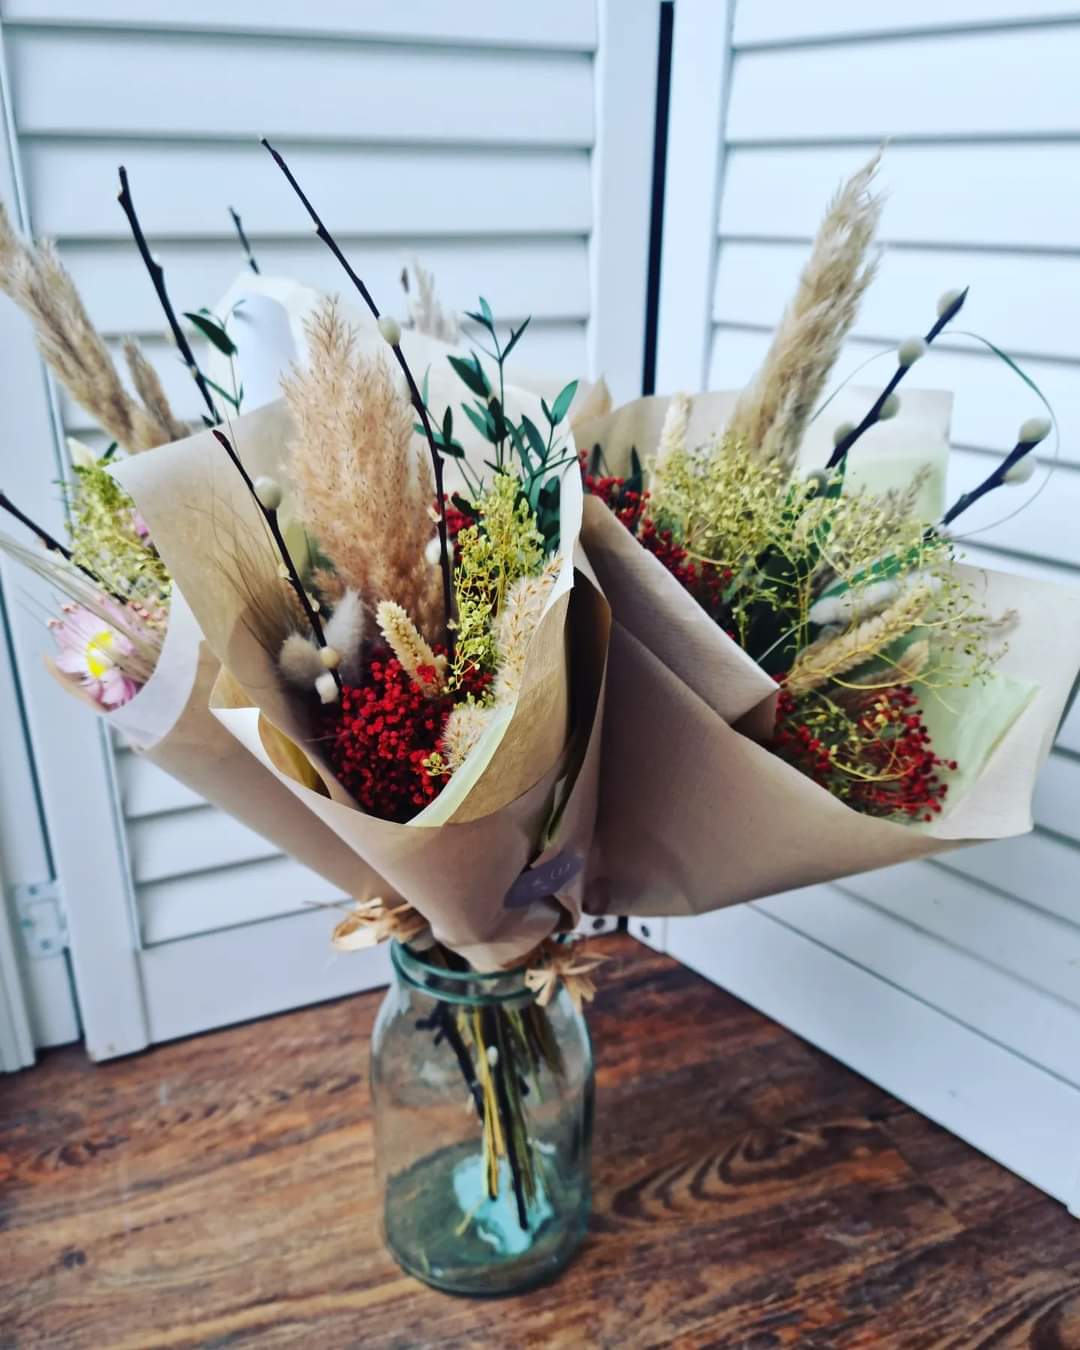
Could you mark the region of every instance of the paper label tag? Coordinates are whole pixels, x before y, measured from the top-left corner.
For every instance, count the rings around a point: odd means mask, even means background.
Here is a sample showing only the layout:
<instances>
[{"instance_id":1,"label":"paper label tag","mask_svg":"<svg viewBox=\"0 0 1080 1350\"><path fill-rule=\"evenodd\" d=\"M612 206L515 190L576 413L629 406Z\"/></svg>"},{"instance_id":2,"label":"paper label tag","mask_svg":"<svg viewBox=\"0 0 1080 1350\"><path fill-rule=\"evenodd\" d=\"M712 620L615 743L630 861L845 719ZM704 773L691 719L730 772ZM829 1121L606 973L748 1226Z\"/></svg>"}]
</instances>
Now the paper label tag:
<instances>
[{"instance_id":1,"label":"paper label tag","mask_svg":"<svg viewBox=\"0 0 1080 1350\"><path fill-rule=\"evenodd\" d=\"M517 878L508 891L504 900L504 907L508 909L523 908L536 901L552 895L578 875L584 864L584 859L574 854L564 852L524 872Z\"/></svg>"}]
</instances>

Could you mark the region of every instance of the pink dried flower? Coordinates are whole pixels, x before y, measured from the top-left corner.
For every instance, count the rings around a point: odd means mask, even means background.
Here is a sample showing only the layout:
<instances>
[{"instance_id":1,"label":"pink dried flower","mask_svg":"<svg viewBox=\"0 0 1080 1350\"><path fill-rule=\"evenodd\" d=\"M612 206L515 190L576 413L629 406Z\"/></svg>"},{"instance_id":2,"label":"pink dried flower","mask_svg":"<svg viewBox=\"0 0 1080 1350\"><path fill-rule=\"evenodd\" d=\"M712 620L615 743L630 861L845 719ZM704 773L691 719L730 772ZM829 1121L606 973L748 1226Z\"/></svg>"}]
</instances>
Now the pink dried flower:
<instances>
[{"instance_id":1,"label":"pink dried flower","mask_svg":"<svg viewBox=\"0 0 1080 1350\"><path fill-rule=\"evenodd\" d=\"M63 607L63 618L50 620L49 626L60 650L55 663L59 670L78 679L83 689L105 708L116 708L128 702L142 687L118 666L116 659L131 655L134 649L130 640L85 607L67 603Z\"/></svg>"}]
</instances>

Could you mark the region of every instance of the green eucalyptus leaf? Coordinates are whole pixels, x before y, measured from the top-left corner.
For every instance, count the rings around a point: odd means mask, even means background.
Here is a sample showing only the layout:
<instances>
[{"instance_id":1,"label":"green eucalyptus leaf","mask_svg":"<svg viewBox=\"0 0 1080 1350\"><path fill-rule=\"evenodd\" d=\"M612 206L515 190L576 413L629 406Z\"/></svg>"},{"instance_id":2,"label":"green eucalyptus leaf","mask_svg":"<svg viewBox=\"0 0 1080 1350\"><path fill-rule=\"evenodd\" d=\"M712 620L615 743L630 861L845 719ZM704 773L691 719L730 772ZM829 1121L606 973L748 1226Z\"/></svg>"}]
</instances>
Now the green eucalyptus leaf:
<instances>
[{"instance_id":1,"label":"green eucalyptus leaf","mask_svg":"<svg viewBox=\"0 0 1080 1350\"><path fill-rule=\"evenodd\" d=\"M486 409L482 415L469 406L462 404L462 409L474 426L483 437L492 443L496 441L495 429L491 418Z\"/></svg>"},{"instance_id":2,"label":"green eucalyptus leaf","mask_svg":"<svg viewBox=\"0 0 1080 1350\"><path fill-rule=\"evenodd\" d=\"M203 312L184 312L184 316L220 351L225 355L230 357L236 354L237 348L235 344L215 318Z\"/></svg>"},{"instance_id":3,"label":"green eucalyptus leaf","mask_svg":"<svg viewBox=\"0 0 1080 1350\"><path fill-rule=\"evenodd\" d=\"M531 448L542 465L547 455L547 447L539 430L528 416L523 415L521 419L522 430L528 439Z\"/></svg>"},{"instance_id":4,"label":"green eucalyptus leaf","mask_svg":"<svg viewBox=\"0 0 1080 1350\"><path fill-rule=\"evenodd\" d=\"M506 346L503 350L502 356L505 361L514 347L518 342L528 326L531 320L531 316L528 316L523 322L519 328L511 331L511 335Z\"/></svg>"},{"instance_id":5,"label":"green eucalyptus leaf","mask_svg":"<svg viewBox=\"0 0 1080 1350\"><path fill-rule=\"evenodd\" d=\"M491 391L487 378L477 358L473 355L469 360L449 355L448 360L455 372L470 391L484 399L488 397Z\"/></svg>"},{"instance_id":6,"label":"green eucalyptus leaf","mask_svg":"<svg viewBox=\"0 0 1080 1350\"><path fill-rule=\"evenodd\" d=\"M550 419L553 426L559 424L565 417L575 396L578 386L578 381L574 380L564 387L555 400L551 410Z\"/></svg>"}]
</instances>

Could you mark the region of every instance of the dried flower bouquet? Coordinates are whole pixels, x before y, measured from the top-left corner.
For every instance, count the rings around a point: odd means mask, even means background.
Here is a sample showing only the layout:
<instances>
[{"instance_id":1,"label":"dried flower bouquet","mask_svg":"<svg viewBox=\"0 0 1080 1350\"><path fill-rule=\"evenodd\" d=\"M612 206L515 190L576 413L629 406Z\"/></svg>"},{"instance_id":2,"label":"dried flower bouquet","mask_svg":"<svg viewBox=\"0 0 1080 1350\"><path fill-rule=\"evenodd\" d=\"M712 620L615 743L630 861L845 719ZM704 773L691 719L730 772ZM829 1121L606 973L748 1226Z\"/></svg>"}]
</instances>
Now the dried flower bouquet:
<instances>
[{"instance_id":1,"label":"dried flower bouquet","mask_svg":"<svg viewBox=\"0 0 1080 1350\"><path fill-rule=\"evenodd\" d=\"M1032 416L1019 430L1014 447L984 482L942 511L947 448L941 398L898 388L962 308L967 292L948 292L926 334L900 343L892 376L876 395L846 388L813 413L876 264L870 253L880 203L872 191L876 159L844 186L830 206L797 289L757 376L741 394L645 400L581 428L588 500L583 539L613 608L615 631L607 718L598 875L590 907L617 912L696 912L1030 827L1030 795L1080 664L1080 599L1074 593L964 566L953 527L970 505L998 487L1030 477L1031 452L1051 432L1051 420ZM650 775L626 787L631 764L652 753ZM681 807L673 821L660 804L676 780Z\"/></svg>"}]
</instances>

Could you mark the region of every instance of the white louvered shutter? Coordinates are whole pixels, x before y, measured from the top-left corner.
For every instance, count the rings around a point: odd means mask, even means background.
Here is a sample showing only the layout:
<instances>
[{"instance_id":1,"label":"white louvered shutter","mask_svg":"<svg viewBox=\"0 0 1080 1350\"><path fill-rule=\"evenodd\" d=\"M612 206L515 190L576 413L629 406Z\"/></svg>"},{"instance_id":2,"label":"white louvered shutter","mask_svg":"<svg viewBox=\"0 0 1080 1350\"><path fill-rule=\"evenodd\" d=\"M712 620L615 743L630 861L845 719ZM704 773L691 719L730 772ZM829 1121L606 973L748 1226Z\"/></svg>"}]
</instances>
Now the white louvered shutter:
<instances>
[{"instance_id":1,"label":"white louvered shutter","mask_svg":"<svg viewBox=\"0 0 1080 1350\"><path fill-rule=\"evenodd\" d=\"M659 387L737 387L752 375L790 293L829 195L886 138L885 258L838 371L929 327L941 291L971 284L961 323L1012 352L1049 398L1061 423L1061 463L1037 501L999 525L1037 486L992 495L963 518L973 561L1080 586L1080 255L1080 107L1074 93L1080 48L1080 6L1058 0L914 0L898 8L834 0L817 3L678 0L659 339ZM1080 1193L1080 709L1073 710L1039 786L1034 834L783 896L700 919L644 925L656 941L1076 1208ZM959 332L947 332L906 383L955 390L950 498L983 478L1039 403L1001 363ZM888 378L888 359L859 377L872 384Z\"/></svg>"},{"instance_id":2,"label":"white louvered shutter","mask_svg":"<svg viewBox=\"0 0 1080 1350\"><path fill-rule=\"evenodd\" d=\"M212 306L244 264L226 208L239 209L262 270L338 291L348 284L257 139L265 133L283 150L328 225L386 309L403 309L398 274L413 256L435 273L442 300L461 309L483 292L501 320L534 319L519 352L529 370L606 376L619 398L638 393L643 355L658 8L654 0L619 0L614 38L608 5L565 0L540 6L402 0L392 5L195 0L179 9L160 0L1 0L10 155L21 184L21 207L35 233L55 237L97 324L113 343L134 332L157 366L179 414L198 419L198 394L162 334L162 317L116 201L118 164L126 165L143 227L162 262L177 309ZM382 956L331 959L325 939L330 919L309 905L337 898L332 888L126 750L103 755L81 725L78 767L55 726L80 716L26 679L43 780L55 786L53 830L79 833L76 781L97 799L116 800L118 830L95 831L95 848L110 864L97 883L79 870L77 848L64 880L73 929L73 951L91 1054L101 1055L345 991L379 979ZM101 443L78 407L59 391L53 405L59 429ZM38 468L19 468L31 495L58 475L42 454ZM28 618L20 630L26 663L44 642ZM33 429L40 441L51 435L48 400L42 395ZM5 313L14 341L29 340Z\"/></svg>"}]
</instances>

